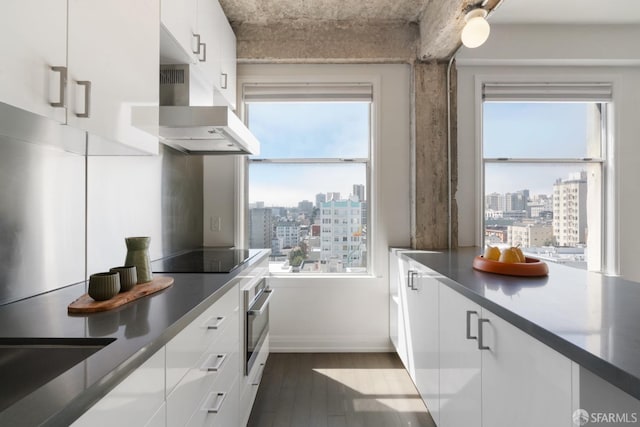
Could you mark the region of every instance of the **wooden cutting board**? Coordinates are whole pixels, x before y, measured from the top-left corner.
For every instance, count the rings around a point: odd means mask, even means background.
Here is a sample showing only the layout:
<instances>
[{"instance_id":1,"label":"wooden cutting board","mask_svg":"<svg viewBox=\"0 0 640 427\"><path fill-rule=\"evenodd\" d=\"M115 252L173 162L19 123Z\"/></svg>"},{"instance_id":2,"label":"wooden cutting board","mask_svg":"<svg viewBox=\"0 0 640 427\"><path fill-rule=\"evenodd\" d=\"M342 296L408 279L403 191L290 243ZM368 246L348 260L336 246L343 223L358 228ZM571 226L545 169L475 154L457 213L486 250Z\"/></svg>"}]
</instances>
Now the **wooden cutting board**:
<instances>
[{"instance_id":1,"label":"wooden cutting board","mask_svg":"<svg viewBox=\"0 0 640 427\"><path fill-rule=\"evenodd\" d=\"M105 311L113 309L143 297L165 289L173 284L175 278L163 276L158 276L153 278L151 282L144 283L135 285L131 290L123 292L108 300L100 301L96 301L87 294L83 295L71 303L68 307L68 313L89 313Z\"/></svg>"}]
</instances>

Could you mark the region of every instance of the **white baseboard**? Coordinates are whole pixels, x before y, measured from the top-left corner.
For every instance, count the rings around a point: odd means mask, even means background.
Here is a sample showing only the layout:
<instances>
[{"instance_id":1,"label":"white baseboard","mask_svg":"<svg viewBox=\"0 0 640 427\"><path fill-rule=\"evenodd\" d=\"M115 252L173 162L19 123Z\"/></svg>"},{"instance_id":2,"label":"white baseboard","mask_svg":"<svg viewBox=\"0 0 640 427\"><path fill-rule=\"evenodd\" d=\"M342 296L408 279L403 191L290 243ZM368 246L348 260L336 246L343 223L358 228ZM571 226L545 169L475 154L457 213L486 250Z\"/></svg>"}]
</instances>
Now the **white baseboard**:
<instances>
[{"instance_id":1,"label":"white baseboard","mask_svg":"<svg viewBox=\"0 0 640 427\"><path fill-rule=\"evenodd\" d=\"M281 336L270 334L270 352L276 352L280 353L287 352L391 352L395 351L389 337L364 337L360 336L350 337L337 337L333 336L329 337L315 336Z\"/></svg>"}]
</instances>

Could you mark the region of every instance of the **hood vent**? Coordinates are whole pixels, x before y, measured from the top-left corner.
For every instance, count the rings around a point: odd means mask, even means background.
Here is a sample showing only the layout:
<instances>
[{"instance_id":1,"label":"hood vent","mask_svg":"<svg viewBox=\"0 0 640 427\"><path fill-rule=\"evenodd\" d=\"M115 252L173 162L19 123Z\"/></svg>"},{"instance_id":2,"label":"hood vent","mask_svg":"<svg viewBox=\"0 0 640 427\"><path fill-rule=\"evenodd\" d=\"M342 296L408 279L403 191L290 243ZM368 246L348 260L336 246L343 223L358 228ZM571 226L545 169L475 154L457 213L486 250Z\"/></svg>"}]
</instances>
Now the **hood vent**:
<instances>
[{"instance_id":1,"label":"hood vent","mask_svg":"<svg viewBox=\"0 0 640 427\"><path fill-rule=\"evenodd\" d=\"M197 95L196 88L191 85L190 65L184 63L176 65L161 65L159 78L160 84L160 107L139 107L134 116L134 122L137 126L158 136L161 142L187 154L215 155L222 154L259 154L259 143L255 137L228 106L190 106L192 92Z\"/></svg>"}]
</instances>

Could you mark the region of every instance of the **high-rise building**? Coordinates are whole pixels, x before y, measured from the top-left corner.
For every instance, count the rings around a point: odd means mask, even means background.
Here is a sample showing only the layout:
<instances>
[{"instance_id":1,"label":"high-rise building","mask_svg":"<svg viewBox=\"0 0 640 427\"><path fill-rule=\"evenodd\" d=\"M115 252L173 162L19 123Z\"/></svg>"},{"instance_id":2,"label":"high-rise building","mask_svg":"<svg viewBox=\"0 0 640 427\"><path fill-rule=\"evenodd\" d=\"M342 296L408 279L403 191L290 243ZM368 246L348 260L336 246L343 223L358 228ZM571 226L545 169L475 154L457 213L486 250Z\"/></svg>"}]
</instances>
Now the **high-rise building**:
<instances>
[{"instance_id":1,"label":"high-rise building","mask_svg":"<svg viewBox=\"0 0 640 427\"><path fill-rule=\"evenodd\" d=\"M279 241L280 247L281 249L285 249L292 248L298 245L299 239L300 228L297 222L293 221L283 221L277 223L276 228L276 236Z\"/></svg>"},{"instance_id":2,"label":"high-rise building","mask_svg":"<svg viewBox=\"0 0 640 427\"><path fill-rule=\"evenodd\" d=\"M272 211L270 208L254 208L249 211L250 220L249 225L249 248L271 248L273 236Z\"/></svg>"},{"instance_id":3,"label":"high-rise building","mask_svg":"<svg viewBox=\"0 0 640 427\"><path fill-rule=\"evenodd\" d=\"M366 259L365 238L361 222L361 203L353 200L332 200L322 204L320 209L321 227L321 261L329 265L341 265L347 267L361 267L365 265Z\"/></svg>"},{"instance_id":4,"label":"high-rise building","mask_svg":"<svg viewBox=\"0 0 640 427\"><path fill-rule=\"evenodd\" d=\"M503 194L495 192L485 196L485 210L501 211L505 211L505 198Z\"/></svg>"},{"instance_id":5,"label":"high-rise building","mask_svg":"<svg viewBox=\"0 0 640 427\"><path fill-rule=\"evenodd\" d=\"M307 200L303 200L298 203L298 209L300 212L304 212L307 216L310 216L312 212L314 207L313 202Z\"/></svg>"},{"instance_id":6,"label":"high-rise building","mask_svg":"<svg viewBox=\"0 0 640 427\"><path fill-rule=\"evenodd\" d=\"M586 210L587 202L587 174L583 170L582 172L571 174L568 179L557 179L553 186L553 232L557 246L574 247L580 244L586 244L587 226L587 214Z\"/></svg>"},{"instance_id":7,"label":"high-rise building","mask_svg":"<svg viewBox=\"0 0 640 427\"><path fill-rule=\"evenodd\" d=\"M364 202L366 199L365 186L362 184L354 184L353 187L353 196L357 197L357 201Z\"/></svg>"},{"instance_id":8,"label":"high-rise building","mask_svg":"<svg viewBox=\"0 0 640 427\"><path fill-rule=\"evenodd\" d=\"M322 203L326 202L327 198L325 193L317 193L315 197L315 207L319 209Z\"/></svg>"}]
</instances>

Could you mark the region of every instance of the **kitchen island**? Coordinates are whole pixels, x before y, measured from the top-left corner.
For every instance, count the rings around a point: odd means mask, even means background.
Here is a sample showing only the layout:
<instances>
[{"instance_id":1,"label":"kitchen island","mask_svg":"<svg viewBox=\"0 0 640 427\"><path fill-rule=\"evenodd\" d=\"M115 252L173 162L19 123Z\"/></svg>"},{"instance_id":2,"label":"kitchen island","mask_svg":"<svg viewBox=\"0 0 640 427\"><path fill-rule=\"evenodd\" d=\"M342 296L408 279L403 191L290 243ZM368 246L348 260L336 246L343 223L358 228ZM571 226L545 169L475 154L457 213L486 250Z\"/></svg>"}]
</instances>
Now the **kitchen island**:
<instances>
[{"instance_id":1,"label":"kitchen island","mask_svg":"<svg viewBox=\"0 0 640 427\"><path fill-rule=\"evenodd\" d=\"M80 283L0 307L0 338L106 338L114 340L98 351L58 376L43 384L31 393L21 398L0 412L0 425L15 426L34 426L39 425L56 426L69 425L152 356L235 285L238 279L268 256L269 250L251 250L250 259L229 273L210 274L194 273L165 274L175 278L174 284L169 288L113 310L83 315L72 315L67 313L67 306L86 291L86 283ZM25 379L31 372L24 372ZM11 388L10 383L1 386Z\"/></svg>"},{"instance_id":2,"label":"kitchen island","mask_svg":"<svg viewBox=\"0 0 640 427\"><path fill-rule=\"evenodd\" d=\"M438 426L453 426L566 425L577 412L586 409L594 416L612 414L625 422L638 419L640 410L640 283L551 263L548 276L522 277L503 275L474 270L472 264L475 257L483 252L478 246L451 250L418 251L390 249L390 338Z\"/></svg>"}]
</instances>

